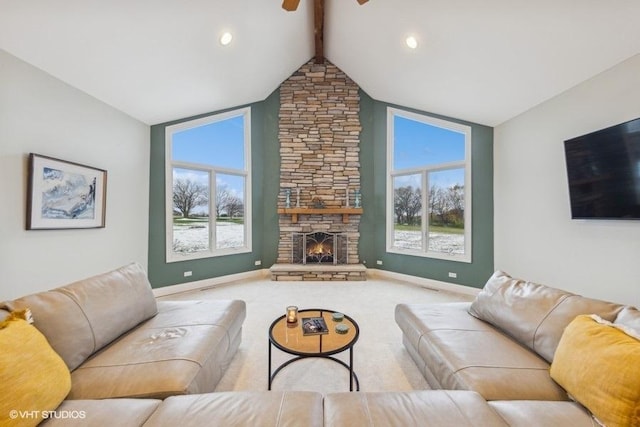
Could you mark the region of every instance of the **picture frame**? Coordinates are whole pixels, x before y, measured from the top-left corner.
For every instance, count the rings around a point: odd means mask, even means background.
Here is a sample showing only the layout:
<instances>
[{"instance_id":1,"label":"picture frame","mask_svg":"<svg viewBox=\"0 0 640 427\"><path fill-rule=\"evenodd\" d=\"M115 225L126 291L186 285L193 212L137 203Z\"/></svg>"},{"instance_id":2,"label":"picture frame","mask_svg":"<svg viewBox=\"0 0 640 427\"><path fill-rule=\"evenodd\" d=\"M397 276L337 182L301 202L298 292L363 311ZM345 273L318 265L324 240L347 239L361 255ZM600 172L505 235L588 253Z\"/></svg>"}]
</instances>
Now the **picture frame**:
<instances>
[{"instance_id":1,"label":"picture frame","mask_svg":"<svg viewBox=\"0 0 640 427\"><path fill-rule=\"evenodd\" d=\"M28 164L28 184L26 230L74 229L105 228L107 170L102 169L38 154L30 153Z\"/></svg>"}]
</instances>

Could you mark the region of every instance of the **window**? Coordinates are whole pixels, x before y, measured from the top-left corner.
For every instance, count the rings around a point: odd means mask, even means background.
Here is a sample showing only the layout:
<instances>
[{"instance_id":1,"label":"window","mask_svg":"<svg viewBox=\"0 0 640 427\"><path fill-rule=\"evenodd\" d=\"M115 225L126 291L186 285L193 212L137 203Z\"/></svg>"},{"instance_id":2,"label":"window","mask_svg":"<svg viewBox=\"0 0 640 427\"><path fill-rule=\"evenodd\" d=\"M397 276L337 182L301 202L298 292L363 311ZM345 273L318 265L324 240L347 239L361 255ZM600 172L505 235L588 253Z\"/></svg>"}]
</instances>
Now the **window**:
<instances>
[{"instance_id":1,"label":"window","mask_svg":"<svg viewBox=\"0 0 640 427\"><path fill-rule=\"evenodd\" d=\"M464 125L396 109L388 108L388 138L387 157L388 161L387 212L387 251L391 252L467 262L471 262L471 128Z\"/></svg>"},{"instance_id":2,"label":"window","mask_svg":"<svg viewBox=\"0 0 640 427\"><path fill-rule=\"evenodd\" d=\"M250 109L246 108L177 124L166 127L166 175L167 237L166 242L167 262L209 257L251 251L251 215L250 142Z\"/></svg>"}]
</instances>

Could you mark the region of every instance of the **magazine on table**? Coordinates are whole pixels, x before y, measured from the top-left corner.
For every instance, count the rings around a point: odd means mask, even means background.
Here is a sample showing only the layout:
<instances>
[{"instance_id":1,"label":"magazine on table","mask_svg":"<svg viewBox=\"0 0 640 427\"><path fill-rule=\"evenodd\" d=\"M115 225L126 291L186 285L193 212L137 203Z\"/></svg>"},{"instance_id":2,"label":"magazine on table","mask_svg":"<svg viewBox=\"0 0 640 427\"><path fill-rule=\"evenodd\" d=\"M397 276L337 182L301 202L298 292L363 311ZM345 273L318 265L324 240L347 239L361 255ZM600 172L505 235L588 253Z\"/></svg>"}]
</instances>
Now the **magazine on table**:
<instances>
[{"instance_id":1,"label":"magazine on table","mask_svg":"<svg viewBox=\"0 0 640 427\"><path fill-rule=\"evenodd\" d=\"M323 317L307 317L302 319L302 325L303 335L308 335L327 334L329 331L326 323Z\"/></svg>"}]
</instances>

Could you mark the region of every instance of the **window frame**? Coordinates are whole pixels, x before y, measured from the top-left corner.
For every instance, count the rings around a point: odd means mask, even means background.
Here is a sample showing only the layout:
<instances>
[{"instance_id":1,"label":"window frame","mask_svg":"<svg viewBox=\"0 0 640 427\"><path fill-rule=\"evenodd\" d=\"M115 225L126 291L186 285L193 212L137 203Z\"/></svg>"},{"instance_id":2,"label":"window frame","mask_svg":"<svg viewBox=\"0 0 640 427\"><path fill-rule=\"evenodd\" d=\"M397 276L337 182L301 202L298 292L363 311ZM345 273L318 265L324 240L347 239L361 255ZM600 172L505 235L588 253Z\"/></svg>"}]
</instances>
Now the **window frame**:
<instances>
[{"instance_id":1,"label":"window frame","mask_svg":"<svg viewBox=\"0 0 640 427\"><path fill-rule=\"evenodd\" d=\"M386 206L386 252L390 253L461 262L472 263L472 130L470 126L422 114L412 112L392 107L387 107L387 162L386 185L387 189ZM428 213L429 187L429 173L453 169L464 168L464 254L449 254L441 252L429 251L429 217ZM396 116L463 134L465 138L465 160L394 170L394 164L394 120ZM395 240L394 179L399 176L421 174L422 196L422 207L421 220L422 250L401 249L394 245Z\"/></svg>"},{"instance_id":2,"label":"window frame","mask_svg":"<svg viewBox=\"0 0 640 427\"><path fill-rule=\"evenodd\" d=\"M252 252L252 233L251 150L251 107L247 107L222 113L215 114L167 126L165 130L165 240L166 263L208 258ZM186 254L173 252L173 171L174 167L209 173L209 249ZM243 170L183 161L174 161L172 155L173 135L178 132L234 118L243 115L244 148L244 165ZM244 177L244 212L243 216L244 238L244 244L239 247L216 249L216 234L215 207L217 186L216 181L216 174L232 175Z\"/></svg>"}]
</instances>

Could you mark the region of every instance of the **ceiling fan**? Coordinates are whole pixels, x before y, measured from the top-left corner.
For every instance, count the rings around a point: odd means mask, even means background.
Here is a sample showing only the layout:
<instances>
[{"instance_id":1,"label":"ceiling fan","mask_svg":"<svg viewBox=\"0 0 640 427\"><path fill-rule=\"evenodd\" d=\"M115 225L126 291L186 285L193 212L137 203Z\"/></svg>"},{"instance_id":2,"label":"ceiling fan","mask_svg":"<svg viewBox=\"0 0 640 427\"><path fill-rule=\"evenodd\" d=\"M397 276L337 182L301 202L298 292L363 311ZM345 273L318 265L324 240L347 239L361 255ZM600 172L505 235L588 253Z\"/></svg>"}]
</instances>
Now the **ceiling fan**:
<instances>
[{"instance_id":1,"label":"ceiling fan","mask_svg":"<svg viewBox=\"0 0 640 427\"><path fill-rule=\"evenodd\" d=\"M323 43L324 21L324 0L314 0L314 25L315 47L315 63L320 64L324 63ZM283 0L282 8L288 11L295 11L300 3L300 0ZM361 6L370 0L356 0Z\"/></svg>"}]
</instances>

